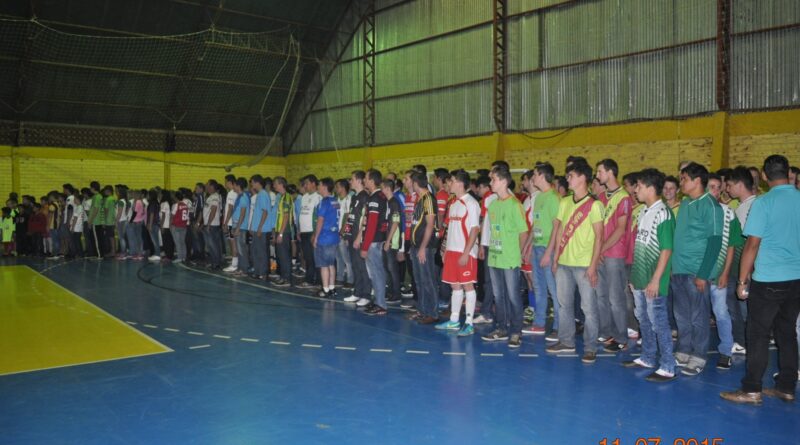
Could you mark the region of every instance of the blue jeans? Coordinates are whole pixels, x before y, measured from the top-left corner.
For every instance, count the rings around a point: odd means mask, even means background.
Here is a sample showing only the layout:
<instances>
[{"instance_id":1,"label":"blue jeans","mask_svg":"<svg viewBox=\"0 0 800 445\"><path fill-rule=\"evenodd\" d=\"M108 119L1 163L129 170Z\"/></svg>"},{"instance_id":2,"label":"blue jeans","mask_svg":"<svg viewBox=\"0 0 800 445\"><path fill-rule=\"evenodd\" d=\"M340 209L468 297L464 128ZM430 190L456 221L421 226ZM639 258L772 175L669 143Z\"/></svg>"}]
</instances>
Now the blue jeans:
<instances>
[{"instance_id":1,"label":"blue jeans","mask_svg":"<svg viewBox=\"0 0 800 445\"><path fill-rule=\"evenodd\" d=\"M735 290L737 278L731 275L729 285L733 290L729 290L727 297L727 304L731 319L733 335L733 338L735 342L742 346L746 345L745 329L747 314L747 301L742 301L737 298Z\"/></svg>"},{"instance_id":2,"label":"blue jeans","mask_svg":"<svg viewBox=\"0 0 800 445\"><path fill-rule=\"evenodd\" d=\"M58 229L49 229L49 232L52 245L51 250L51 254L56 255L61 255L61 250L60 237Z\"/></svg>"},{"instance_id":3,"label":"blue jeans","mask_svg":"<svg viewBox=\"0 0 800 445\"><path fill-rule=\"evenodd\" d=\"M673 346L671 332L668 319L665 296L658 296L652 299L646 298L643 290L634 290L635 314L640 326L642 343L642 351L641 358L646 364L656 366L656 358L659 348L661 352L658 362L659 368L674 374L676 363L673 353Z\"/></svg>"},{"instance_id":4,"label":"blue jeans","mask_svg":"<svg viewBox=\"0 0 800 445\"><path fill-rule=\"evenodd\" d=\"M181 261L185 261L187 253L186 238L187 228L183 227L174 227L174 226L170 228L175 245L177 254L176 253L177 258Z\"/></svg>"},{"instance_id":5,"label":"blue jeans","mask_svg":"<svg viewBox=\"0 0 800 445\"><path fill-rule=\"evenodd\" d=\"M149 228L148 232L153 245L153 250L150 255L160 255L161 246L160 233L160 228L154 224Z\"/></svg>"},{"instance_id":6,"label":"blue jeans","mask_svg":"<svg viewBox=\"0 0 800 445\"><path fill-rule=\"evenodd\" d=\"M604 258L603 262L598 268L599 279L597 291L598 301L598 313L600 325L600 334L606 338L613 337L618 343L625 343L627 339L627 298L625 291L627 284L627 276L624 258Z\"/></svg>"},{"instance_id":7,"label":"blue jeans","mask_svg":"<svg viewBox=\"0 0 800 445\"><path fill-rule=\"evenodd\" d=\"M686 274L673 274L671 278L671 285L674 296L674 313L678 330L678 336L676 354L684 354L694 358L699 362L700 366L705 366L709 343L710 331L709 319L710 313L709 293L710 283L706 286L706 291L701 294L695 286L695 276Z\"/></svg>"},{"instance_id":8,"label":"blue jeans","mask_svg":"<svg viewBox=\"0 0 800 445\"><path fill-rule=\"evenodd\" d=\"M142 226L143 222L132 222L127 224L126 231L128 239L130 254L135 256L139 256L143 254Z\"/></svg>"},{"instance_id":9,"label":"blue jeans","mask_svg":"<svg viewBox=\"0 0 800 445\"><path fill-rule=\"evenodd\" d=\"M544 268L540 267L540 262L546 251L546 247L539 246L535 246L532 251L532 257L531 262L533 267L536 302L536 309L534 317L533 325L539 327L545 327L547 314L548 290L553 302L554 314L555 314L552 327L553 330L558 330L558 320L559 306L558 302L556 280L550 267ZM551 255L551 261L554 261L554 251Z\"/></svg>"},{"instance_id":10,"label":"blue jeans","mask_svg":"<svg viewBox=\"0 0 800 445\"><path fill-rule=\"evenodd\" d=\"M337 275L336 279L341 282L345 282L345 274L346 276L346 282L351 285L354 284L354 279L352 263L350 257L348 244L347 240L341 239L337 247Z\"/></svg>"},{"instance_id":11,"label":"blue jeans","mask_svg":"<svg viewBox=\"0 0 800 445\"><path fill-rule=\"evenodd\" d=\"M386 273L383 260L383 242L374 242L369 246L366 261L366 266L369 277L371 281L374 292L374 303L384 309L387 307L385 298L386 290Z\"/></svg>"},{"instance_id":12,"label":"blue jeans","mask_svg":"<svg viewBox=\"0 0 800 445\"><path fill-rule=\"evenodd\" d=\"M118 221L116 227L117 225L117 230L119 241L119 249L118 254L123 256L128 254L128 247L129 243L127 241L127 221Z\"/></svg>"},{"instance_id":13,"label":"blue jeans","mask_svg":"<svg viewBox=\"0 0 800 445\"><path fill-rule=\"evenodd\" d=\"M731 317L727 307L728 292L731 291L731 285L734 282L729 282L727 287L723 288L718 288L714 283L710 287L710 294L711 306L715 317L718 334L720 341L718 348L718 352L726 356L731 356L733 346L732 323Z\"/></svg>"},{"instance_id":14,"label":"blue jeans","mask_svg":"<svg viewBox=\"0 0 800 445\"><path fill-rule=\"evenodd\" d=\"M488 260L483 260L483 276L484 274L483 289L484 293L481 305L481 313L487 318L493 318L493 309L492 307L495 303L495 299L489 265L488 264ZM481 249L484 249L485 254L485 258L488 258L488 246L480 246Z\"/></svg>"},{"instance_id":15,"label":"blue jeans","mask_svg":"<svg viewBox=\"0 0 800 445\"><path fill-rule=\"evenodd\" d=\"M249 270L249 247L247 243L247 239L248 231L240 229L236 238L236 242L238 262L238 270L245 273Z\"/></svg>"},{"instance_id":16,"label":"blue jeans","mask_svg":"<svg viewBox=\"0 0 800 445\"><path fill-rule=\"evenodd\" d=\"M438 287L433 277L435 249L431 248L425 248L425 264L420 264L418 257L419 248L413 246L410 252L413 269L413 275L416 282L416 287L418 295L418 310L424 316L438 318Z\"/></svg>"},{"instance_id":17,"label":"blue jeans","mask_svg":"<svg viewBox=\"0 0 800 445\"><path fill-rule=\"evenodd\" d=\"M208 251L210 265L213 267L219 267L222 263L221 226L207 226L204 228L204 232L206 243L206 247Z\"/></svg>"},{"instance_id":18,"label":"blue jeans","mask_svg":"<svg viewBox=\"0 0 800 445\"><path fill-rule=\"evenodd\" d=\"M599 323L597 309L597 299L595 289L591 285L586 275L587 267L558 266L556 276L559 305L559 327L558 334L559 342L564 345L574 347L576 330L575 315L576 288L580 296L580 306L583 311L585 319L583 336L585 352L597 352L597 340L599 333Z\"/></svg>"},{"instance_id":19,"label":"blue jeans","mask_svg":"<svg viewBox=\"0 0 800 445\"><path fill-rule=\"evenodd\" d=\"M506 269L501 269L490 267L491 278L497 311L496 328L511 334L521 334L523 319L523 302L520 297L519 285L520 275L520 268Z\"/></svg>"}]
</instances>

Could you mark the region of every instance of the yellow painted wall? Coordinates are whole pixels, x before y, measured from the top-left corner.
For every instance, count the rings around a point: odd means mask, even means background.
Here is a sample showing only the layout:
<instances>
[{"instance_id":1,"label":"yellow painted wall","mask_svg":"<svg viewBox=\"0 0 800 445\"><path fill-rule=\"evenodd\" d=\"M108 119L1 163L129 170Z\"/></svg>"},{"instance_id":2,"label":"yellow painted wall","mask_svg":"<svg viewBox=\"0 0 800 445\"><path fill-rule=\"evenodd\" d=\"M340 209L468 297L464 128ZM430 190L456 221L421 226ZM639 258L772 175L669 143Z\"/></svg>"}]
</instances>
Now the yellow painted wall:
<instances>
[{"instance_id":1,"label":"yellow painted wall","mask_svg":"<svg viewBox=\"0 0 800 445\"><path fill-rule=\"evenodd\" d=\"M96 180L103 184L123 184L137 188L150 188L156 186L173 188L182 187L192 188L195 183L212 179L222 181L227 173L222 166L245 160L241 156L206 154L166 153L139 151L121 151L90 149L76 149L41 147L0 147L0 196L6 196L12 190L12 164L16 163L19 186L17 191L21 194L30 194L38 198L53 190L61 190L62 183L70 183L77 187L86 187L91 180ZM230 173L248 178L255 173L272 176L285 174L284 158L267 158L254 167L235 167Z\"/></svg>"},{"instance_id":2,"label":"yellow painted wall","mask_svg":"<svg viewBox=\"0 0 800 445\"><path fill-rule=\"evenodd\" d=\"M268 176L284 175L291 182L309 173L322 177L345 178L354 170L374 167L384 172L392 171L401 173L415 164L423 163L431 170L437 167L475 169L488 167L497 158L506 159L513 168L531 168L537 160L550 162L562 173L567 155L582 155L593 163L608 156L618 161L622 173L653 166L673 175L680 160L695 160L713 169L741 164L760 166L766 156L777 153L787 156L793 165L800 165L800 109L727 115L722 113L679 120L670 120L533 132L522 134L499 134L365 148L290 155L286 158L267 158L255 167L240 167L233 170L235 175L248 177L256 173ZM5 196L12 187L15 171L21 193L38 196L67 182L82 186L95 179L103 183L123 183L137 187L167 186L171 189L214 178L221 180L226 173L221 167L242 160L241 156L205 154L138 152L103 150L0 146L0 196Z\"/></svg>"}]
</instances>

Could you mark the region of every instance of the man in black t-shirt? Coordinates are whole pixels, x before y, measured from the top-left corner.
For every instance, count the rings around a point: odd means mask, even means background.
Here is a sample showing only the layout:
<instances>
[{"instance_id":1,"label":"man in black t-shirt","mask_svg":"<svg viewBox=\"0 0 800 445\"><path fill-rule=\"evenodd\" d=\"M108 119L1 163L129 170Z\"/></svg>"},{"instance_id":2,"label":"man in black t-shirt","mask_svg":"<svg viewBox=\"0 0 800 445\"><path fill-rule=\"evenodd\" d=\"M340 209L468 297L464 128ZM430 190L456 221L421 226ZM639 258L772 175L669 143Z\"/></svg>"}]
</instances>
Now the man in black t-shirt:
<instances>
[{"instance_id":1,"label":"man in black t-shirt","mask_svg":"<svg viewBox=\"0 0 800 445\"><path fill-rule=\"evenodd\" d=\"M368 273L374 289L375 303L367 306L365 313L369 315L385 315L387 311L385 298L386 288L386 272L383 262L383 245L386 239L387 217L387 200L380 188L382 177L381 173L375 169L371 169L366 173L365 187L370 194L367 201L365 221L361 238L360 255L366 262Z\"/></svg>"},{"instance_id":2,"label":"man in black t-shirt","mask_svg":"<svg viewBox=\"0 0 800 445\"><path fill-rule=\"evenodd\" d=\"M345 225L343 236L348 243L354 278L354 290L351 296L344 298L345 302L357 304L362 307L370 304L371 287L365 261L361 256L359 251L362 236L361 227L369 194L364 188L365 172L360 169L351 173L350 187L355 193L351 201L351 205Z\"/></svg>"}]
</instances>

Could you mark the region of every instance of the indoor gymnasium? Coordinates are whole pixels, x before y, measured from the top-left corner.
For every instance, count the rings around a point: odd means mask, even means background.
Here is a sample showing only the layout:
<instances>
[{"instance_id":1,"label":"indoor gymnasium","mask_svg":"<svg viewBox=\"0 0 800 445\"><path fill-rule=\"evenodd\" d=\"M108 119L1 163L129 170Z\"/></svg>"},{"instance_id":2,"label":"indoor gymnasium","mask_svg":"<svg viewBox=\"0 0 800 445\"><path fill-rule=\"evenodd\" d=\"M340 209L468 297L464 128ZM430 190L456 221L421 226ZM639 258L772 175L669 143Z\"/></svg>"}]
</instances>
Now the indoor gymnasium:
<instances>
[{"instance_id":1,"label":"indoor gymnasium","mask_svg":"<svg viewBox=\"0 0 800 445\"><path fill-rule=\"evenodd\" d=\"M800 439L797 402L800 286L800 0L5 0L0 3L0 412L0 443L7 445L64 444L420 444L695 445L796 444Z\"/></svg>"}]
</instances>

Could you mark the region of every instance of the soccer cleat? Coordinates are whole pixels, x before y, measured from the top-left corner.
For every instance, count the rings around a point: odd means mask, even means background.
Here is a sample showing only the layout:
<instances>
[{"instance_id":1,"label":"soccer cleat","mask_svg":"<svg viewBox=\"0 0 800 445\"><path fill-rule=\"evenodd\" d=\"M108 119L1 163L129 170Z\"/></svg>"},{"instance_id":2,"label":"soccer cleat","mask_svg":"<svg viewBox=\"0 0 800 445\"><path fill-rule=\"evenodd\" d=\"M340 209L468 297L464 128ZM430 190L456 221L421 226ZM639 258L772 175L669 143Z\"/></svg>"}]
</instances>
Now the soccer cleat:
<instances>
[{"instance_id":1,"label":"soccer cleat","mask_svg":"<svg viewBox=\"0 0 800 445\"><path fill-rule=\"evenodd\" d=\"M440 330L452 331L456 331L460 330L461 327L459 322L455 321L448 321L450 320L443 322L436 325L435 324L435 329Z\"/></svg>"}]
</instances>

